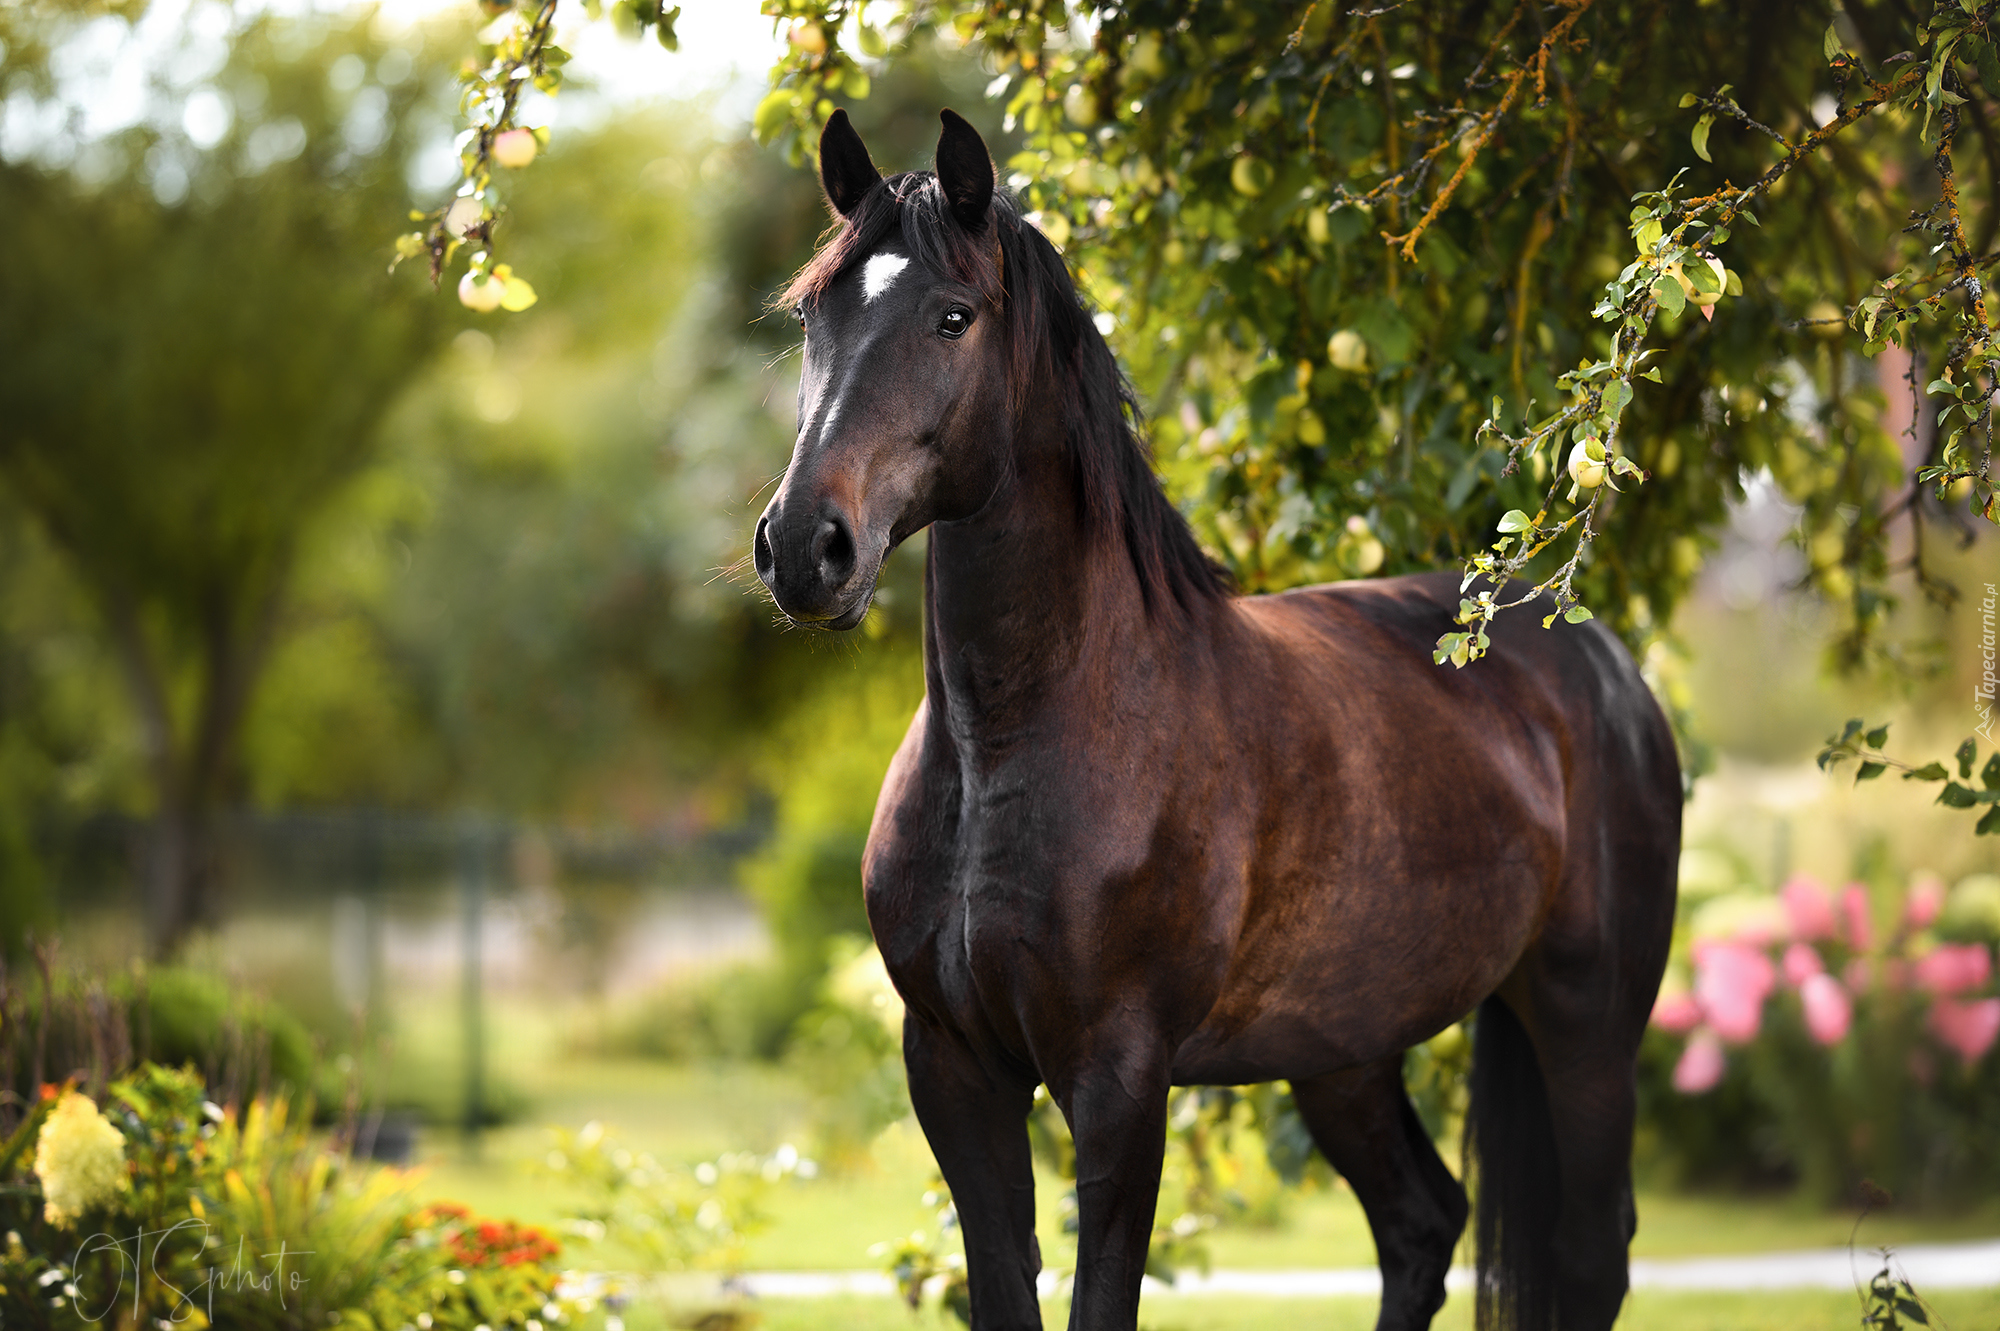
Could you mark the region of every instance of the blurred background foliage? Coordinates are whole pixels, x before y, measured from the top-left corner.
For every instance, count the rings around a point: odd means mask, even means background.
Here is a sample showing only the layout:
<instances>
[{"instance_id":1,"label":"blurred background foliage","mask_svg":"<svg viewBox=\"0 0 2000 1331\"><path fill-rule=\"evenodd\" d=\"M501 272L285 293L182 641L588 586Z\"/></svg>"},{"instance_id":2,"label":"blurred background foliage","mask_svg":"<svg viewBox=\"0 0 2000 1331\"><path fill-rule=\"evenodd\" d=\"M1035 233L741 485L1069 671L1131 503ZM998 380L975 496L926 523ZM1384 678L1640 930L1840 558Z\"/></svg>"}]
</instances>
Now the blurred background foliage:
<instances>
[{"instance_id":1,"label":"blurred background foliage","mask_svg":"<svg viewBox=\"0 0 2000 1331\"><path fill-rule=\"evenodd\" d=\"M221 1099L296 1092L353 1148L436 1163L438 1183L494 1211L556 1224L555 1195L492 1166L547 1154L528 1117L627 1119L633 1143L672 1165L796 1138L854 1190L776 1197L783 1261L845 1267L904 1222L930 1163L904 1114L894 998L866 941L857 867L880 776L921 693L921 538L892 562L865 629L837 642L783 630L739 560L792 439L796 328L764 309L827 225L816 180L706 98L594 101L575 65L562 128L510 193L504 253L541 295L530 312L476 317L390 261L397 218L441 199L470 16L41 1L0 7L0 1073L12 1096L71 1073L101 1092L136 1058L192 1063ZM1488 13L1454 35L1411 6L1341 55L1347 17L1318 5L1298 52L1279 52L1306 8L1202 4L1202 37L1146 35L1169 11L1134 5L1036 48L1042 86L1023 103L1025 28L892 27L849 110L884 170L927 167L942 104L967 114L1082 269L1145 399L1168 484L1247 588L1434 565L1463 555L1519 497L1472 434L1494 393L1513 415L1592 345L1591 292L1630 255L1621 194L1693 161L1672 97L1764 47L1771 118L1794 127L1810 116L1824 16L1671 5L1632 51L1594 36L1569 70L1598 144L1552 184L1565 131L1545 108L1490 150L1408 266L1328 186L1379 168L1389 128L1453 85ZM1876 533L1928 428L1881 366L1796 320L1865 289L1900 233L1858 179L1921 179L1908 127L1888 116L1730 244L1746 295L1664 325L1663 384L1641 386L1629 446L1662 480L1621 497L1590 573L1590 602L1628 631L1705 777L1694 786L1689 842L1728 858L1733 890L1766 894L1801 869L1896 899L1919 868L1955 883L2000 869L1995 849L1914 787L1835 789L1807 760L1846 715L1897 716L1899 742L1948 747L1966 732L1977 622L1915 594L1901 519ZM1160 1238L1171 1261L1368 1261L1365 1235L1275 1090L1183 1098ZM1769 1148L1778 1114L1748 1054L1710 1102L1674 1100L1656 1050L1648 1165L1659 1185L1790 1186L1817 1164ZM1407 1072L1426 1126L1449 1141L1461 1111L1462 1029L1411 1053ZM1993 546L1926 499L1931 573L1970 589L1993 577ZM1061 1234L1064 1159L1059 1122L1040 1114L1046 1232ZM499 1123L482 1155L440 1152L438 1128ZM1752 144L1716 129L1717 173L1753 167ZM1325 123L1304 143L1296 116L1319 82ZM1972 1086L1989 1123L1998 1056L1989 1053ZM108 124L114 75L144 94ZM1671 1205L1648 1201L1650 1233L1676 1234ZM790 4L777 37L830 11ZM1867 620L1869 652L1827 651Z\"/></svg>"}]
</instances>

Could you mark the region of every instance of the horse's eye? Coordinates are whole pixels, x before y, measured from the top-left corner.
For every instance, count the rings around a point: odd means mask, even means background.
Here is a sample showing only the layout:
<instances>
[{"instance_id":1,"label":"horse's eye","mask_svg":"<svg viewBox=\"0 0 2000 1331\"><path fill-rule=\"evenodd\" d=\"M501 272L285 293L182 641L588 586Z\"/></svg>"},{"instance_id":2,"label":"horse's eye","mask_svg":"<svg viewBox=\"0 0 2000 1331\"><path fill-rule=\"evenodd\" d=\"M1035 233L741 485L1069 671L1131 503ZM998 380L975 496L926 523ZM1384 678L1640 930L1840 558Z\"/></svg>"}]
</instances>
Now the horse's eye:
<instances>
[{"instance_id":1,"label":"horse's eye","mask_svg":"<svg viewBox=\"0 0 2000 1331\"><path fill-rule=\"evenodd\" d=\"M957 339L969 328L971 321L970 313L963 308L953 307L944 313L938 326L939 334L948 339Z\"/></svg>"},{"instance_id":2,"label":"horse's eye","mask_svg":"<svg viewBox=\"0 0 2000 1331\"><path fill-rule=\"evenodd\" d=\"M806 314L803 306L797 306L794 311L795 317L802 329L806 328Z\"/></svg>"}]
</instances>

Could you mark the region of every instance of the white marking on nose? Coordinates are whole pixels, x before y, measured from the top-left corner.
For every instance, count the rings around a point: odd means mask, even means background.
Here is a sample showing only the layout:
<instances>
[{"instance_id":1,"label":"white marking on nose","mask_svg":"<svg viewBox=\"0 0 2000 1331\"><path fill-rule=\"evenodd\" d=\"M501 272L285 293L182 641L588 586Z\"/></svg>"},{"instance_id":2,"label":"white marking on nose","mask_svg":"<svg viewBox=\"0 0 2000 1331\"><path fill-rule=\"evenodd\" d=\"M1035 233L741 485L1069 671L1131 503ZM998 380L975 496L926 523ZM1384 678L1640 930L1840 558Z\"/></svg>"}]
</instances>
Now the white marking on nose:
<instances>
[{"instance_id":1,"label":"white marking on nose","mask_svg":"<svg viewBox=\"0 0 2000 1331\"><path fill-rule=\"evenodd\" d=\"M883 293L910 261L906 256L891 254L877 254L866 261L863 272L864 294L865 302L870 302Z\"/></svg>"}]
</instances>

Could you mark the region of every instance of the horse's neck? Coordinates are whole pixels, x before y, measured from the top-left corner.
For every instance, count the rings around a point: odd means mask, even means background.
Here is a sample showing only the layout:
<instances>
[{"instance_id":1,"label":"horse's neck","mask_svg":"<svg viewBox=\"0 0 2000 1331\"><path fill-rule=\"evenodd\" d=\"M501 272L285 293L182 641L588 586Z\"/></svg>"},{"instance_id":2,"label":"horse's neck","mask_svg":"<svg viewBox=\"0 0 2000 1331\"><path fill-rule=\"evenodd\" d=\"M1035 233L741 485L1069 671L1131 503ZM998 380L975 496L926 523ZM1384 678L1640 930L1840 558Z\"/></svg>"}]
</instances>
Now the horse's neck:
<instances>
[{"instance_id":1,"label":"horse's neck","mask_svg":"<svg viewBox=\"0 0 2000 1331\"><path fill-rule=\"evenodd\" d=\"M1093 535L1084 529L1068 461L1044 451L1042 465L1026 464L989 510L962 522L935 525L930 535L926 574L926 667L933 708L959 737L1001 745L1047 716L1082 672L1117 670L1117 656L1147 651L1150 626L1135 573L1119 536Z\"/></svg>"}]
</instances>

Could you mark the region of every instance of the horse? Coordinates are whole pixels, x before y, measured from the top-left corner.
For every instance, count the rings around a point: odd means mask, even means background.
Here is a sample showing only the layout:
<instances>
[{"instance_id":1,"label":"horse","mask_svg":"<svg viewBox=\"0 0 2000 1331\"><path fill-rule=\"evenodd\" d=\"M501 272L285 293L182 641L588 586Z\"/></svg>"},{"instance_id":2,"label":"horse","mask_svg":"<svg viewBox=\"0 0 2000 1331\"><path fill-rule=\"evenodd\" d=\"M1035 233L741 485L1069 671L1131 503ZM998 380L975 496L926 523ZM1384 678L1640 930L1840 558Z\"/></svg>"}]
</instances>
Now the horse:
<instances>
[{"instance_id":1,"label":"horse","mask_svg":"<svg viewBox=\"0 0 2000 1331\"><path fill-rule=\"evenodd\" d=\"M1433 642L1453 627L1460 579L1449 571L1238 596L1164 492L1140 433L1134 395L1056 250L1003 190L978 132L947 109L932 171L882 176L843 110L825 124L817 157L833 227L780 300L805 330L795 451L751 541L754 569L793 624L838 632L863 621L886 553L925 528L924 697L883 780L862 866L867 918L906 1011L902 1042L912 1105L959 1210L976 1331L1040 1328L1028 1112L1042 1083L1075 1139L1078 1216L1072 1331L1134 1328L1155 1211L1171 1087L1287 1081L1313 1141L1359 1197L1377 1243L1383 1331L1429 1325L1468 1214L1467 1194L1422 1129L1401 1081L1403 1052L1476 1010L1466 1144L1476 1183L1476 1298L1482 1328L1610 1328L1627 1292L1636 1052L1663 974L1674 912L1682 793L1674 738L1626 649L1596 621L1538 630L1524 610L1497 623L1488 657L1461 671L1433 664Z\"/></svg>"}]
</instances>

